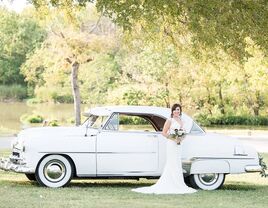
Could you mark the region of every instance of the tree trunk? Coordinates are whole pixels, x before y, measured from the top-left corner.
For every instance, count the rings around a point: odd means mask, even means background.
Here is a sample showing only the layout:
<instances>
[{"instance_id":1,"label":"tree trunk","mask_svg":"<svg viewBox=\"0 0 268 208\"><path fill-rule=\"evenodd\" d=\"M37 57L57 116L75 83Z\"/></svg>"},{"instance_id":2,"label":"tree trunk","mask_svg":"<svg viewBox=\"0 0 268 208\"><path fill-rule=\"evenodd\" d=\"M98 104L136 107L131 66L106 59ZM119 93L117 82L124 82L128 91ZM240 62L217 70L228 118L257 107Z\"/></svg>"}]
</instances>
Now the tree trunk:
<instances>
[{"instance_id":1,"label":"tree trunk","mask_svg":"<svg viewBox=\"0 0 268 208\"><path fill-rule=\"evenodd\" d=\"M265 104L261 95L259 91L258 90L255 94L256 98L256 102L252 104L254 105L252 105L253 111L255 116L259 116L259 112L262 106L263 107Z\"/></svg>"},{"instance_id":2,"label":"tree trunk","mask_svg":"<svg viewBox=\"0 0 268 208\"><path fill-rule=\"evenodd\" d=\"M259 116L259 108L257 107L253 107L254 116Z\"/></svg>"},{"instance_id":3,"label":"tree trunk","mask_svg":"<svg viewBox=\"0 0 268 208\"><path fill-rule=\"evenodd\" d=\"M78 126L81 124L81 110L80 105L81 103L80 92L78 84L78 74L79 64L76 60L72 65L71 77L72 89L74 101L75 120L75 125Z\"/></svg>"},{"instance_id":4,"label":"tree trunk","mask_svg":"<svg viewBox=\"0 0 268 208\"><path fill-rule=\"evenodd\" d=\"M225 112L225 108L223 99L222 90L221 84L219 84L219 89L218 94L219 92L219 97L220 101L219 106L221 114L223 114L224 116Z\"/></svg>"},{"instance_id":5,"label":"tree trunk","mask_svg":"<svg viewBox=\"0 0 268 208\"><path fill-rule=\"evenodd\" d=\"M206 88L208 94L207 97L208 95L207 99L207 103L208 105L207 110L208 110L210 115L212 115L212 111L211 106L213 106L211 95L210 89L207 87Z\"/></svg>"},{"instance_id":6,"label":"tree trunk","mask_svg":"<svg viewBox=\"0 0 268 208\"><path fill-rule=\"evenodd\" d=\"M170 106L170 93L168 87L168 83L165 83L165 94L166 96L164 100L165 100L166 106L168 108L170 108L171 104Z\"/></svg>"}]
</instances>

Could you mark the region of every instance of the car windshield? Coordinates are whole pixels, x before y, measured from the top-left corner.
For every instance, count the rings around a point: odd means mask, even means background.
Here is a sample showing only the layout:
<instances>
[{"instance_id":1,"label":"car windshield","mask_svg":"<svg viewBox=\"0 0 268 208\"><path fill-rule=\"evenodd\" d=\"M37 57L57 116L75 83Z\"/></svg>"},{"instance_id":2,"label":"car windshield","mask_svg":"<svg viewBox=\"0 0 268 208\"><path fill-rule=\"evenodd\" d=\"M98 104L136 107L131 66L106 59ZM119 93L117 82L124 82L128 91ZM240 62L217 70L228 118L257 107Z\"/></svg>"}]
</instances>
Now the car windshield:
<instances>
[{"instance_id":1,"label":"car windshield","mask_svg":"<svg viewBox=\"0 0 268 208\"><path fill-rule=\"evenodd\" d=\"M92 115L92 113L86 120L84 123L84 125L88 126L87 127L95 128L99 129L98 128L102 127L102 126L107 119L109 117L105 115L105 116Z\"/></svg>"},{"instance_id":2,"label":"car windshield","mask_svg":"<svg viewBox=\"0 0 268 208\"><path fill-rule=\"evenodd\" d=\"M193 123L192 127L190 131L191 134L196 134L205 133L205 131L198 125L197 124L197 123L193 121Z\"/></svg>"}]
</instances>

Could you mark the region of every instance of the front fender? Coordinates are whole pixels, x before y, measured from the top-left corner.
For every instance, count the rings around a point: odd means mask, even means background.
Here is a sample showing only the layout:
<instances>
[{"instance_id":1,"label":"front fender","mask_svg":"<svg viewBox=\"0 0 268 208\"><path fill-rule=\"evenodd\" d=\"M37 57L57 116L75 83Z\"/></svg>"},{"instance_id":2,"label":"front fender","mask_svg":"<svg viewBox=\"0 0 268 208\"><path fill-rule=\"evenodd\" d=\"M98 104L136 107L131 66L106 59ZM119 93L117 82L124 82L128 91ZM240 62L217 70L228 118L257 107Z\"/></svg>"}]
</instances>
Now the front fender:
<instances>
[{"instance_id":1,"label":"front fender","mask_svg":"<svg viewBox=\"0 0 268 208\"><path fill-rule=\"evenodd\" d=\"M229 161L221 160L222 161L216 160L195 160L197 161L193 161L191 166L190 173L191 174L196 174L213 173L230 173L230 166L228 162Z\"/></svg>"}]
</instances>

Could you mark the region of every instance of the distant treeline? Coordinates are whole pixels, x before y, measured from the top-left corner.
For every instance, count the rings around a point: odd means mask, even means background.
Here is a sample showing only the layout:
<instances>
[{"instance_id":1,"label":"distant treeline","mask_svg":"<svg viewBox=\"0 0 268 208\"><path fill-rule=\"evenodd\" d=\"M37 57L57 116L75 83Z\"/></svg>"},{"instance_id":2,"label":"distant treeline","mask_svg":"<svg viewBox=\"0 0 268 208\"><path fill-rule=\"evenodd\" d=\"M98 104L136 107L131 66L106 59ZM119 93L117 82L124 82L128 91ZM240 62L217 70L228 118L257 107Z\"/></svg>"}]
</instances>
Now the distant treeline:
<instances>
[{"instance_id":1,"label":"distant treeline","mask_svg":"<svg viewBox=\"0 0 268 208\"><path fill-rule=\"evenodd\" d=\"M263 116L239 115L224 115L216 116L200 115L196 115L195 119L196 119L198 123L199 123L203 126L223 125L241 125L260 126L267 126L268 124L268 118L267 116Z\"/></svg>"}]
</instances>

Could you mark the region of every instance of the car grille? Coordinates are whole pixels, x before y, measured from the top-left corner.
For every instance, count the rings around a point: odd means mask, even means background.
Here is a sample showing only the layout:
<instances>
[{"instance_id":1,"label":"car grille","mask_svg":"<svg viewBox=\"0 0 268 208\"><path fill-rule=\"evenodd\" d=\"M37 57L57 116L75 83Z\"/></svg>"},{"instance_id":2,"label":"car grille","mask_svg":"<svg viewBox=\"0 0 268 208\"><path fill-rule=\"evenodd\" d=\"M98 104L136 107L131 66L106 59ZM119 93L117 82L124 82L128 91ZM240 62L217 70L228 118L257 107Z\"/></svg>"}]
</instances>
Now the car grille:
<instances>
[{"instance_id":1,"label":"car grille","mask_svg":"<svg viewBox=\"0 0 268 208\"><path fill-rule=\"evenodd\" d=\"M18 157L20 157L20 153L16 152L12 152L12 156L20 158Z\"/></svg>"}]
</instances>

